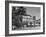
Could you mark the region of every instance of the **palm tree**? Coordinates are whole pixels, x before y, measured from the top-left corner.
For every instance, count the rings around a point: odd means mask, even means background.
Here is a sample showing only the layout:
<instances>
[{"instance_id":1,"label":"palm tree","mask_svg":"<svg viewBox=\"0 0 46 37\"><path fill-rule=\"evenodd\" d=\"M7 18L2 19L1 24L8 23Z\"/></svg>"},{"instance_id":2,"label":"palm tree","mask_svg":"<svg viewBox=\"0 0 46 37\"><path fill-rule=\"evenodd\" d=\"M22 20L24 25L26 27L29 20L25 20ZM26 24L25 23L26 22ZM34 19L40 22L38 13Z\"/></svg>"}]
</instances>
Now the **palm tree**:
<instances>
[{"instance_id":1,"label":"palm tree","mask_svg":"<svg viewBox=\"0 0 46 37\"><path fill-rule=\"evenodd\" d=\"M11 18L15 20L15 21L12 20L14 24L14 25L18 27L23 26L22 23L22 15L25 15L26 13L26 11L24 7L16 7L18 8L14 7L13 8L12 13L12 17L14 18ZM16 19L16 18L17 18L18 19Z\"/></svg>"},{"instance_id":2,"label":"palm tree","mask_svg":"<svg viewBox=\"0 0 46 37\"><path fill-rule=\"evenodd\" d=\"M23 7L19 7L19 9L18 13L21 15L25 15L26 13L26 8Z\"/></svg>"}]
</instances>

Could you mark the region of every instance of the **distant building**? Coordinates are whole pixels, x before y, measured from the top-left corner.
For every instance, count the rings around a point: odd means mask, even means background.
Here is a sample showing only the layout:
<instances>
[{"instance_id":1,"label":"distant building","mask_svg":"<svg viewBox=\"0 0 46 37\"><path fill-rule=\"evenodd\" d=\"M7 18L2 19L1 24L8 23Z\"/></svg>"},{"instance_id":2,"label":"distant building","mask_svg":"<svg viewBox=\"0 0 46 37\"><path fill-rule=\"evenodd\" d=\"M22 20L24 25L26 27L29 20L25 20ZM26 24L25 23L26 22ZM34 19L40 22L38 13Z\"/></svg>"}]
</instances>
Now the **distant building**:
<instances>
[{"instance_id":1,"label":"distant building","mask_svg":"<svg viewBox=\"0 0 46 37\"><path fill-rule=\"evenodd\" d=\"M33 18L34 21L33 22L35 28L36 21L35 23L36 19L36 16L33 16Z\"/></svg>"},{"instance_id":2,"label":"distant building","mask_svg":"<svg viewBox=\"0 0 46 37\"><path fill-rule=\"evenodd\" d=\"M33 16L33 20L36 20L36 16Z\"/></svg>"},{"instance_id":3,"label":"distant building","mask_svg":"<svg viewBox=\"0 0 46 37\"><path fill-rule=\"evenodd\" d=\"M41 21L39 18L37 21L36 19L36 25L39 25L40 27Z\"/></svg>"},{"instance_id":4,"label":"distant building","mask_svg":"<svg viewBox=\"0 0 46 37\"><path fill-rule=\"evenodd\" d=\"M27 25L33 25L31 23L33 19L31 15L23 15L23 17L22 22L23 22Z\"/></svg>"}]
</instances>

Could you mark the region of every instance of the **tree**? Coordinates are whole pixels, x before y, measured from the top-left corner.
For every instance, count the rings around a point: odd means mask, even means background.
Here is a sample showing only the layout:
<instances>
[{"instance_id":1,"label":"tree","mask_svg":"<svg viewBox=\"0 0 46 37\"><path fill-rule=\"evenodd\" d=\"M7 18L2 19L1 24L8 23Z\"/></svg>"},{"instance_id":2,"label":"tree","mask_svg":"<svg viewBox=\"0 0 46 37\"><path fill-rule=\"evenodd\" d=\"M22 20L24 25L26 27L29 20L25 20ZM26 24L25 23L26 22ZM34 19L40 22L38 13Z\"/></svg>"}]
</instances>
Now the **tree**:
<instances>
[{"instance_id":1,"label":"tree","mask_svg":"<svg viewBox=\"0 0 46 37\"><path fill-rule=\"evenodd\" d=\"M18 27L24 26L22 24L22 15L25 15L26 13L26 11L24 7L13 7L12 14L12 19L14 19L15 21L12 20L13 24ZM16 19L16 18L17 18L18 19Z\"/></svg>"}]
</instances>

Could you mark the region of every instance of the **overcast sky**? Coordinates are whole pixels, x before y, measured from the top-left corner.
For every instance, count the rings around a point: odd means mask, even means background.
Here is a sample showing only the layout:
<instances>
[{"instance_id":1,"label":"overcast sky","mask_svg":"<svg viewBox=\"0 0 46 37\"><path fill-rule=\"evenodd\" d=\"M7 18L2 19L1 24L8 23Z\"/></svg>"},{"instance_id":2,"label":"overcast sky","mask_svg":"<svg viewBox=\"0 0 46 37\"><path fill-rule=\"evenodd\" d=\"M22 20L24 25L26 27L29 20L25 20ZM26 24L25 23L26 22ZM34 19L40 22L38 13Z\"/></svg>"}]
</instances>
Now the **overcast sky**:
<instances>
[{"instance_id":1,"label":"overcast sky","mask_svg":"<svg viewBox=\"0 0 46 37\"><path fill-rule=\"evenodd\" d=\"M27 7L26 11L27 13L28 14L32 16L36 16L36 19L39 19L40 17L40 7Z\"/></svg>"}]
</instances>

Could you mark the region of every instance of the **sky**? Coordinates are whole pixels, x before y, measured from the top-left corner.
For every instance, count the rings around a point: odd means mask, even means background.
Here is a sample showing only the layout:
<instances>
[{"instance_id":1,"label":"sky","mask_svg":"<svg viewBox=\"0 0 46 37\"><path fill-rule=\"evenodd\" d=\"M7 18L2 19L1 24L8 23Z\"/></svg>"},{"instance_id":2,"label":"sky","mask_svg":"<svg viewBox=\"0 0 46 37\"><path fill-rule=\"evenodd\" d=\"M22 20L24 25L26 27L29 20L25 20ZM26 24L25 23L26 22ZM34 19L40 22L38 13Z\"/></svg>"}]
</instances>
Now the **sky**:
<instances>
[{"instance_id":1,"label":"sky","mask_svg":"<svg viewBox=\"0 0 46 37\"><path fill-rule=\"evenodd\" d=\"M27 14L32 16L36 16L36 20L40 18L40 7L27 7L26 10Z\"/></svg>"}]
</instances>

